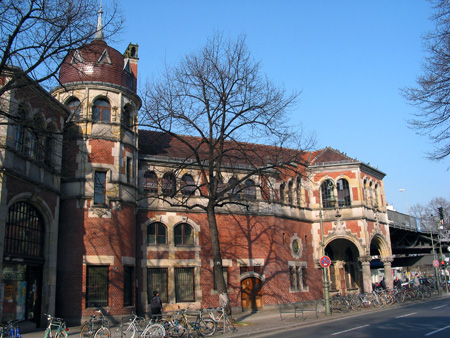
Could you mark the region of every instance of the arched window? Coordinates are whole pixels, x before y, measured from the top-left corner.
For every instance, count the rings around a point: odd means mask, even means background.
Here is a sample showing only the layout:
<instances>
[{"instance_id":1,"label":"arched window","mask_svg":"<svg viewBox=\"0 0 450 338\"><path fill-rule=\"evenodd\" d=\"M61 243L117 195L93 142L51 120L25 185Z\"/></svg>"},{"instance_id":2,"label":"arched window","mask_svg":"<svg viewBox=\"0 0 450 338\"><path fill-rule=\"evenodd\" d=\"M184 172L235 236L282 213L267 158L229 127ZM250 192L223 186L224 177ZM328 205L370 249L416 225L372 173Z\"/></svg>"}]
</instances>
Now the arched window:
<instances>
[{"instance_id":1,"label":"arched window","mask_svg":"<svg viewBox=\"0 0 450 338\"><path fill-rule=\"evenodd\" d=\"M162 180L162 191L163 195L167 196L171 196L175 195L176 187L176 181L175 177L173 173L165 173Z\"/></svg>"},{"instance_id":2,"label":"arched window","mask_svg":"<svg viewBox=\"0 0 450 338\"><path fill-rule=\"evenodd\" d=\"M19 202L14 204L9 208L6 223L4 247L4 257L12 257L31 258L43 260L44 234L44 225L43 218L35 207L26 202Z\"/></svg>"},{"instance_id":3,"label":"arched window","mask_svg":"<svg viewBox=\"0 0 450 338\"><path fill-rule=\"evenodd\" d=\"M377 208L379 207L379 199L378 184L375 184L374 191L374 207Z\"/></svg>"},{"instance_id":4,"label":"arched window","mask_svg":"<svg viewBox=\"0 0 450 338\"><path fill-rule=\"evenodd\" d=\"M368 180L364 179L363 183L364 195L364 199L367 206L368 203L368 194L367 185L367 181Z\"/></svg>"},{"instance_id":5,"label":"arched window","mask_svg":"<svg viewBox=\"0 0 450 338\"><path fill-rule=\"evenodd\" d=\"M167 231L166 227L163 223L159 222L155 222L150 224L147 226L147 245L166 244L167 244Z\"/></svg>"},{"instance_id":6,"label":"arched window","mask_svg":"<svg viewBox=\"0 0 450 338\"><path fill-rule=\"evenodd\" d=\"M176 246L182 246L184 245L189 246L194 245L193 229L189 224L185 223L181 223L177 225L176 225L174 229L174 241Z\"/></svg>"},{"instance_id":7,"label":"arched window","mask_svg":"<svg viewBox=\"0 0 450 338\"><path fill-rule=\"evenodd\" d=\"M234 178L230 178L227 185L228 185L228 195L233 199L240 199L240 192L239 190L240 188L238 184L238 180Z\"/></svg>"},{"instance_id":8,"label":"arched window","mask_svg":"<svg viewBox=\"0 0 450 338\"><path fill-rule=\"evenodd\" d=\"M80 119L81 113L81 103L78 99L73 97L68 101L66 105L68 109L71 113L72 117L72 119L76 121Z\"/></svg>"},{"instance_id":9,"label":"arched window","mask_svg":"<svg viewBox=\"0 0 450 338\"><path fill-rule=\"evenodd\" d=\"M44 142L44 156L43 160L45 164L49 166L53 166L53 161L52 163L54 149L55 147L54 142L54 133L56 132L56 128L53 123L49 123L51 124L48 124L46 130L46 134Z\"/></svg>"},{"instance_id":10,"label":"arched window","mask_svg":"<svg viewBox=\"0 0 450 338\"><path fill-rule=\"evenodd\" d=\"M186 174L182 177L181 182L181 186L180 188L182 195L186 196L190 196L194 194L196 189L195 183L193 178L191 175L187 174Z\"/></svg>"},{"instance_id":11,"label":"arched window","mask_svg":"<svg viewBox=\"0 0 450 338\"><path fill-rule=\"evenodd\" d=\"M22 105L20 105L18 109L17 116L17 124L15 128L15 148L19 153L23 154L24 150L25 136L25 127L22 125L26 122L25 121L27 115L27 111L26 108Z\"/></svg>"},{"instance_id":12,"label":"arched window","mask_svg":"<svg viewBox=\"0 0 450 338\"><path fill-rule=\"evenodd\" d=\"M286 187L285 183L282 183L280 186L280 202L283 203L285 202L285 193Z\"/></svg>"},{"instance_id":13,"label":"arched window","mask_svg":"<svg viewBox=\"0 0 450 338\"><path fill-rule=\"evenodd\" d=\"M243 198L249 200L256 200L256 187L253 181L249 179L245 181L245 186L243 190Z\"/></svg>"},{"instance_id":14,"label":"arched window","mask_svg":"<svg viewBox=\"0 0 450 338\"><path fill-rule=\"evenodd\" d=\"M293 180L289 181L288 186L288 202L291 206L293 203L293 181L291 181Z\"/></svg>"},{"instance_id":15,"label":"arched window","mask_svg":"<svg viewBox=\"0 0 450 338\"><path fill-rule=\"evenodd\" d=\"M332 208L335 206L336 200L334 194L334 185L333 181L329 180L325 180L321 185L322 205L323 208Z\"/></svg>"},{"instance_id":16,"label":"arched window","mask_svg":"<svg viewBox=\"0 0 450 338\"><path fill-rule=\"evenodd\" d=\"M350 193L348 181L344 179L341 179L337 181L337 191L339 207L347 207L351 205Z\"/></svg>"},{"instance_id":17,"label":"arched window","mask_svg":"<svg viewBox=\"0 0 450 338\"><path fill-rule=\"evenodd\" d=\"M150 194L157 194L158 192L158 179L156 174L152 171L146 171L144 175L143 180L144 191L145 191Z\"/></svg>"},{"instance_id":18,"label":"arched window","mask_svg":"<svg viewBox=\"0 0 450 338\"><path fill-rule=\"evenodd\" d=\"M111 109L110 104L108 100L101 98L103 99L98 99L94 101L92 118L95 121L110 122L111 116Z\"/></svg>"}]
</instances>

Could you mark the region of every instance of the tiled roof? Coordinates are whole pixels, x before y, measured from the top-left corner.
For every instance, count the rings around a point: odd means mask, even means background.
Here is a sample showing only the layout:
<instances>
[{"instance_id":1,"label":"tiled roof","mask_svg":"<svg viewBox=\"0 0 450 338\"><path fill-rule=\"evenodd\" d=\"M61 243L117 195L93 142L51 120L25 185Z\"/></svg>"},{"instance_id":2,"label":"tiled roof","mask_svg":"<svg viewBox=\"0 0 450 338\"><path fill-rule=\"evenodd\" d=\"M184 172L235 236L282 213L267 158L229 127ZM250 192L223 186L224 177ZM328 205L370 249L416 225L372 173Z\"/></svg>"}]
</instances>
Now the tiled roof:
<instances>
[{"instance_id":1,"label":"tiled roof","mask_svg":"<svg viewBox=\"0 0 450 338\"><path fill-rule=\"evenodd\" d=\"M60 82L63 84L91 81L109 83L121 86L136 92L135 83L133 74L125 69L125 57L115 49L107 45L105 41L101 40L95 40L89 44L68 54L61 67L60 74Z\"/></svg>"},{"instance_id":2,"label":"tiled roof","mask_svg":"<svg viewBox=\"0 0 450 338\"><path fill-rule=\"evenodd\" d=\"M225 148L226 150L226 158L225 162L235 165L254 165L258 166L281 161L306 162L310 153L289 149L282 149L272 146L248 143L242 143L226 142ZM154 156L178 159L193 159L192 155L193 151L183 142L176 137L158 132L146 130L139 130L139 144L140 154L144 156ZM208 159L208 150L206 145L201 145L201 139L198 137L177 135L184 140L188 140L190 145L199 149L198 153L200 153L201 159ZM241 155L246 153L246 159Z\"/></svg>"}]
</instances>

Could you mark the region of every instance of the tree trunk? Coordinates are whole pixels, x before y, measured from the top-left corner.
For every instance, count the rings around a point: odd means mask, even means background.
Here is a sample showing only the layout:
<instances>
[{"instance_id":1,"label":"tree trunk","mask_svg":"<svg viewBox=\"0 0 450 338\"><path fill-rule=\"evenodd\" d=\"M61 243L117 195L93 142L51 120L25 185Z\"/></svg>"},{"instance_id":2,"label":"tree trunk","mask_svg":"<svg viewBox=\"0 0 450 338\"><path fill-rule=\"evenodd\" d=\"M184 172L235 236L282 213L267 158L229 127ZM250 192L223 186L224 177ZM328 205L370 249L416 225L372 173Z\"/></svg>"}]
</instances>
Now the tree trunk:
<instances>
[{"instance_id":1,"label":"tree trunk","mask_svg":"<svg viewBox=\"0 0 450 338\"><path fill-rule=\"evenodd\" d=\"M224 277L223 272L222 260L221 253L219 237L219 233L216 220L215 209L213 205L209 204L207 208L207 214L209 227L210 231L213 259L214 269L214 276L216 283L217 290L219 294L219 303L221 307L224 307L227 314L231 316L231 307L227 291L227 284Z\"/></svg>"}]
</instances>

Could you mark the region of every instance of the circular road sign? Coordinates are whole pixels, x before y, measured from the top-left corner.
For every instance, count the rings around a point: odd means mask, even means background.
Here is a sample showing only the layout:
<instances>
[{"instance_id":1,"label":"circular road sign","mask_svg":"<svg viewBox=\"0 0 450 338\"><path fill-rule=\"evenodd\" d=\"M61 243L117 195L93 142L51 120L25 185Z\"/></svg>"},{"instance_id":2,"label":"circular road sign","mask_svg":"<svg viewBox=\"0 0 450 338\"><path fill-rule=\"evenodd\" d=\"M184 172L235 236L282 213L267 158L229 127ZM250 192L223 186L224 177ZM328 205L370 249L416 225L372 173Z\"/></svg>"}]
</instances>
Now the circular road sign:
<instances>
[{"instance_id":1,"label":"circular road sign","mask_svg":"<svg viewBox=\"0 0 450 338\"><path fill-rule=\"evenodd\" d=\"M440 264L438 260L433 260L433 266L435 267L439 267Z\"/></svg>"},{"instance_id":2,"label":"circular road sign","mask_svg":"<svg viewBox=\"0 0 450 338\"><path fill-rule=\"evenodd\" d=\"M320 260L320 265L325 268L329 267L331 265L331 261L329 257L327 256L322 256Z\"/></svg>"}]
</instances>

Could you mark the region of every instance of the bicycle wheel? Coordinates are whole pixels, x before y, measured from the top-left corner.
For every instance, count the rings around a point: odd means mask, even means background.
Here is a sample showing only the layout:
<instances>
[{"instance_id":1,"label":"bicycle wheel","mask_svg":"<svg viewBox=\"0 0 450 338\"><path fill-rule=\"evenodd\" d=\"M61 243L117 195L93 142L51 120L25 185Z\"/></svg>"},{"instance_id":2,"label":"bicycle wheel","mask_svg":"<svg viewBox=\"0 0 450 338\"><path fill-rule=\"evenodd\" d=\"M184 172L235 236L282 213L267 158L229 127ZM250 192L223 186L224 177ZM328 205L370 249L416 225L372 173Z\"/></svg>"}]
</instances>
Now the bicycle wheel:
<instances>
[{"instance_id":1,"label":"bicycle wheel","mask_svg":"<svg viewBox=\"0 0 450 338\"><path fill-rule=\"evenodd\" d=\"M184 338L188 338L190 335L188 329L186 328L182 325L178 323L173 323L172 325L168 327L168 332L167 332L169 337Z\"/></svg>"},{"instance_id":2,"label":"bicycle wheel","mask_svg":"<svg viewBox=\"0 0 450 338\"><path fill-rule=\"evenodd\" d=\"M66 331L64 330L58 332L57 333L55 338L68 338L68 335Z\"/></svg>"},{"instance_id":3,"label":"bicycle wheel","mask_svg":"<svg viewBox=\"0 0 450 338\"><path fill-rule=\"evenodd\" d=\"M100 327L95 333L94 338L110 338L110 330L106 327Z\"/></svg>"},{"instance_id":4,"label":"bicycle wheel","mask_svg":"<svg viewBox=\"0 0 450 338\"><path fill-rule=\"evenodd\" d=\"M91 338L93 334L93 331L92 333L90 325L86 324L82 326L80 333L80 338Z\"/></svg>"},{"instance_id":5,"label":"bicycle wheel","mask_svg":"<svg viewBox=\"0 0 450 338\"><path fill-rule=\"evenodd\" d=\"M146 338L161 338L165 337L166 333L164 328L162 325L158 324L155 323L147 327L142 334L141 337Z\"/></svg>"},{"instance_id":6,"label":"bicycle wheel","mask_svg":"<svg viewBox=\"0 0 450 338\"><path fill-rule=\"evenodd\" d=\"M238 330L235 325L235 321L227 316L226 320L226 330L223 331L227 332L225 331L227 330L234 333L238 331Z\"/></svg>"},{"instance_id":7,"label":"bicycle wheel","mask_svg":"<svg viewBox=\"0 0 450 338\"><path fill-rule=\"evenodd\" d=\"M213 336L216 331L217 327L217 323L213 320L210 318L203 318L198 321L198 325L202 335L205 336Z\"/></svg>"},{"instance_id":8,"label":"bicycle wheel","mask_svg":"<svg viewBox=\"0 0 450 338\"><path fill-rule=\"evenodd\" d=\"M130 338L134 338L136 332L136 328L134 324L131 322L129 323L124 323L120 325L120 327L115 330L115 337Z\"/></svg>"}]
</instances>

